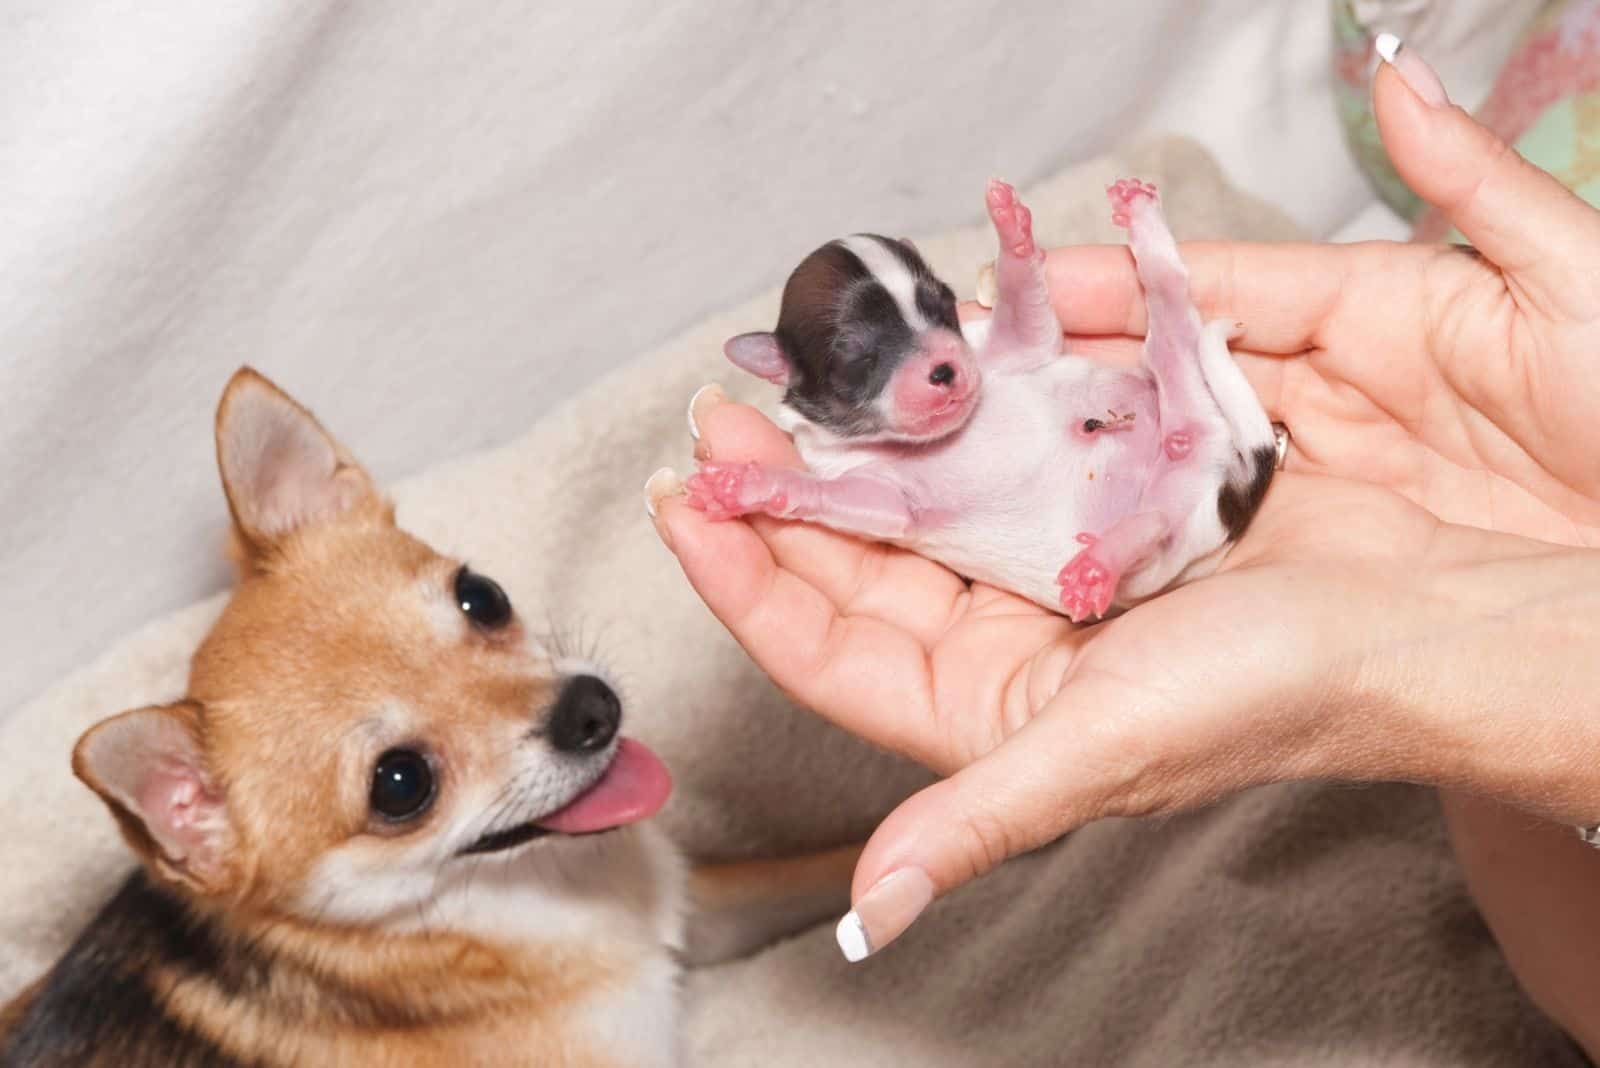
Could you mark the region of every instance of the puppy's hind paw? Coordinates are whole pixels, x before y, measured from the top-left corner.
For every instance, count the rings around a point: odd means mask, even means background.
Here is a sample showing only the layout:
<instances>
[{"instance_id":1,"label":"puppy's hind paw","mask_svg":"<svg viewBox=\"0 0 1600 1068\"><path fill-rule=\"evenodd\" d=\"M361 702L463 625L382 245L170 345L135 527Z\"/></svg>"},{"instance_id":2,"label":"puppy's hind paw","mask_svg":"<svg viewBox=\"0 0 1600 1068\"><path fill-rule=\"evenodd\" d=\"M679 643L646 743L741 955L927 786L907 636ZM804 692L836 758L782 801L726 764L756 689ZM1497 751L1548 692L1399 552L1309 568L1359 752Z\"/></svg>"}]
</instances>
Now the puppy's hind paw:
<instances>
[{"instance_id":1,"label":"puppy's hind paw","mask_svg":"<svg viewBox=\"0 0 1600 1068\"><path fill-rule=\"evenodd\" d=\"M1071 621L1078 623L1097 617L1103 617L1110 607L1120 578L1119 573L1094 554L1095 537L1085 534L1077 539L1086 547L1073 557L1059 572L1056 581L1061 588L1060 601L1062 609Z\"/></svg>"},{"instance_id":2,"label":"puppy's hind paw","mask_svg":"<svg viewBox=\"0 0 1600 1068\"><path fill-rule=\"evenodd\" d=\"M1003 252L1022 259L1033 257L1038 251L1033 233L1031 211L1017 198L1014 187L997 178L990 180L986 195L987 208Z\"/></svg>"},{"instance_id":3,"label":"puppy's hind paw","mask_svg":"<svg viewBox=\"0 0 1600 1068\"><path fill-rule=\"evenodd\" d=\"M1131 224L1133 211L1138 204L1145 201L1156 201L1157 191L1153 184L1142 182L1136 179L1120 179L1106 189L1112 208L1112 222L1121 227L1127 227Z\"/></svg>"}]
</instances>

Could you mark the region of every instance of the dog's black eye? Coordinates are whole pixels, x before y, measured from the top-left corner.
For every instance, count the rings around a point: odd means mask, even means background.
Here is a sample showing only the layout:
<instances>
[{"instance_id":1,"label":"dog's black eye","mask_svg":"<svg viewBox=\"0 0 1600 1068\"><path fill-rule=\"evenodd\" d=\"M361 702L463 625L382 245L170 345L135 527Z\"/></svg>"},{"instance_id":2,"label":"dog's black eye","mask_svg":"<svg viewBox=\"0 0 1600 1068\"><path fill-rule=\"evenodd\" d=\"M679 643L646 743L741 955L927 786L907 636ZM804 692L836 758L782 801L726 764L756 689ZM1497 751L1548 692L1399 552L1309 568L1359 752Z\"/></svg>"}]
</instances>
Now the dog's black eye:
<instances>
[{"instance_id":1,"label":"dog's black eye","mask_svg":"<svg viewBox=\"0 0 1600 1068\"><path fill-rule=\"evenodd\" d=\"M416 751L405 749L390 749L380 756L375 767L370 795L370 808L387 819L398 821L412 819L426 810L434 795L434 780L432 770L426 759Z\"/></svg>"},{"instance_id":2,"label":"dog's black eye","mask_svg":"<svg viewBox=\"0 0 1600 1068\"><path fill-rule=\"evenodd\" d=\"M464 565L456 575L454 591L458 607L475 624L488 629L498 628L510 621L512 614L511 602L503 590L494 580L474 572Z\"/></svg>"}]
</instances>

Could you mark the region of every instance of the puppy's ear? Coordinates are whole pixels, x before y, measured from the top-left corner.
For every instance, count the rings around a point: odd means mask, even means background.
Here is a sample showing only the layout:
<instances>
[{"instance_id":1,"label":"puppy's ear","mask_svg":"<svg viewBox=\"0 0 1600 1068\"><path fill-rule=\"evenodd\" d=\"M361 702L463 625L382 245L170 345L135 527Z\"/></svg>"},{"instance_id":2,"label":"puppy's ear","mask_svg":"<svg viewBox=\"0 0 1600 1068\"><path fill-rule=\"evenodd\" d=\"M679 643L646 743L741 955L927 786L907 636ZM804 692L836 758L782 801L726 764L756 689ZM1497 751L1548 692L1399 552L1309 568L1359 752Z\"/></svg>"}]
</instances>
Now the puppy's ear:
<instances>
[{"instance_id":1,"label":"puppy's ear","mask_svg":"<svg viewBox=\"0 0 1600 1068\"><path fill-rule=\"evenodd\" d=\"M201 740L199 707L190 701L164 706L150 706L123 713L94 726L80 738L73 752L73 772L105 800L130 845L157 873L206 895L224 892L231 879L232 836L221 795L209 771Z\"/></svg>"},{"instance_id":2,"label":"puppy's ear","mask_svg":"<svg viewBox=\"0 0 1600 1068\"><path fill-rule=\"evenodd\" d=\"M743 370L780 385L786 384L790 374L790 361L776 336L769 332L755 332L735 336L725 343L724 352L728 359Z\"/></svg>"},{"instance_id":3,"label":"puppy's ear","mask_svg":"<svg viewBox=\"0 0 1600 1068\"><path fill-rule=\"evenodd\" d=\"M320 425L308 410L248 366L235 373L224 390L216 416L216 445L219 469L240 546L247 558L268 551L278 540L299 529L359 508L384 507L367 474Z\"/></svg>"}]
</instances>

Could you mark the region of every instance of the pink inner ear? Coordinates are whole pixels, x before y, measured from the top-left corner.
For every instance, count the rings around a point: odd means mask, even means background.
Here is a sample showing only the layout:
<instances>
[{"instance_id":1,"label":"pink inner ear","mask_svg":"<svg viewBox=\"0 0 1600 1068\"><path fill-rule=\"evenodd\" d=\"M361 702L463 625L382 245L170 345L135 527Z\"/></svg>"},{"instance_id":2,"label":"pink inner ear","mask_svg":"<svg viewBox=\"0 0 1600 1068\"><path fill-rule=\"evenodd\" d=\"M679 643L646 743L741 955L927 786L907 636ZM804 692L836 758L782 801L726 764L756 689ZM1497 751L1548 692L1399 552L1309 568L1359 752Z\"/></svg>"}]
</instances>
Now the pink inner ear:
<instances>
[{"instance_id":1,"label":"pink inner ear","mask_svg":"<svg viewBox=\"0 0 1600 1068\"><path fill-rule=\"evenodd\" d=\"M151 835L173 860L199 859L203 862L213 859L212 838L217 802L208 792L195 769L176 761L165 760L149 770L137 786L134 799Z\"/></svg>"},{"instance_id":2,"label":"pink inner ear","mask_svg":"<svg viewBox=\"0 0 1600 1068\"><path fill-rule=\"evenodd\" d=\"M786 385L789 375L789 362L775 336L767 332L756 332L739 335L731 339L725 344L724 351L729 360L737 366L759 377L779 385Z\"/></svg>"},{"instance_id":3,"label":"pink inner ear","mask_svg":"<svg viewBox=\"0 0 1600 1068\"><path fill-rule=\"evenodd\" d=\"M363 472L353 465L343 466L335 443L308 412L264 382L248 380L228 389L218 430L218 451L225 487L246 538L279 536L313 522L329 519L354 506L371 490Z\"/></svg>"},{"instance_id":4,"label":"pink inner ear","mask_svg":"<svg viewBox=\"0 0 1600 1068\"><path fill-rule=\"evenodd\" d=\"M240 487L253 523L264 534L282 533L310 520L334 513L339 505L335 475L337 458L331 445L312 424L286 405L278 404L269 409L275 418L265 419L251 429L256 450L241 457L246 463Z\"/></svg>"}]
</instances>

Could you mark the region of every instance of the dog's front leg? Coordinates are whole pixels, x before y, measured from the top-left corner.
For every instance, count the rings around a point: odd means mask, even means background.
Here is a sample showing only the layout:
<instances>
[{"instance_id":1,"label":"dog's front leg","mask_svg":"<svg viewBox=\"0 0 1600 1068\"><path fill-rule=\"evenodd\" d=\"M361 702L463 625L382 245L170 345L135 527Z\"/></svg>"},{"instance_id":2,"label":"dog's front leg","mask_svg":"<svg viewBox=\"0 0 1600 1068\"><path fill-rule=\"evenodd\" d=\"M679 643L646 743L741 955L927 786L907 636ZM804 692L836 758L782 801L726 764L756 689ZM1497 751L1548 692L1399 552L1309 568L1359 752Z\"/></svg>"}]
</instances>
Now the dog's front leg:
<instances>
[{"instance_id":1,"label":"dog's front leg","mask_svg":"<svg viewBox=\"0 0 1600 1068\"><path fill-rule=\"evenodd\" d=\"M703 865L693 871L690 884L691 910L688 927L686 957L691 966L706 966L746 956L783 938L792 936L818 923L841 915L849 909L851 877L864 843L798 856Z\"/></svg>"}]
</instances>

